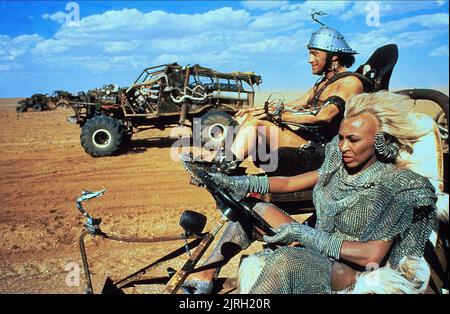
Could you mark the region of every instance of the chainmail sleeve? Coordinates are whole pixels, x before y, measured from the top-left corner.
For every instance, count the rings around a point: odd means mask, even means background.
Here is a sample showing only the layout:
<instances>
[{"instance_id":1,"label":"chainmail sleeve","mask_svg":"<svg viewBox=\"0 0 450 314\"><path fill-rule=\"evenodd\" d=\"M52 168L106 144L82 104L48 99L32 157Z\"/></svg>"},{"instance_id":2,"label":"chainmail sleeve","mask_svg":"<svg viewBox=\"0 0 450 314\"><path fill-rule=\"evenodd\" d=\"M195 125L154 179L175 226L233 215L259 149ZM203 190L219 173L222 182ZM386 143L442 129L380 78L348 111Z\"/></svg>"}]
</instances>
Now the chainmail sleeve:
<instances>
[{"instance_id":1,"label":"chainmail sleeve","mask_svg":"<svg viewBox=\"0 0 450 314\"><path fill-rule=\"evenodd\" d=\"M400 260L404 256L423 256L425 244L436 224L436 218L435 205L436 197L434 188L427 179L409 170L401 170L396 172L389 178L384 186L385 192L394 195L385 208L381 211L372 213L373 216L371 220L377 222L371 224L372 228L368 228L362 238L363 241L375 240L394 240L392 250L389 256L389 263L396 268Z\"/></svg>"}]
</instances>

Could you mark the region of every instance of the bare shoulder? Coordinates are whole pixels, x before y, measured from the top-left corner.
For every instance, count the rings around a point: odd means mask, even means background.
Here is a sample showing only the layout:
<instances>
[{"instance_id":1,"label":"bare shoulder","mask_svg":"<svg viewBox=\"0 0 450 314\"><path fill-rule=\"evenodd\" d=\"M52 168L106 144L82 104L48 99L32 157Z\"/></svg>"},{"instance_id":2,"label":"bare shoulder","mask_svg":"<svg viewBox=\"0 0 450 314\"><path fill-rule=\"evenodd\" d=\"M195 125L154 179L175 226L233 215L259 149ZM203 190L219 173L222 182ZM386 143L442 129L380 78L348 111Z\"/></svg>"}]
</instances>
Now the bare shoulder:
<instances>
[{"instance_id":1,"label":"bare shoulder","mask_svg":"<svg viewBox=\"0 0 450 314\"><path fill-rule=\"evenodd\" d=\"M339 87L363 87L361 80L354 76L350 75L349 75L337 81L338 84L339 82Z\"/></svg>"},{"instance_id":2,"label":"bare shoulder","mask_svg":"<svg viewBox=\"0 0 450 314\"><path fill-rule=\"evenodd\" d=\"M343 98L345 99L353 95L358 94L363 92L363 85L362 83L357 77L353 76L348 76L338 80L336 88L337 93L342 94Z\"/></svg>"},{"instance_id":3,"label":"bare shoulder","mask_svg":"<svg viewBox=\"0 0 450 314\"><path fill-rule=\"evenodd\" d=\"M360 80L353 76L347 76L338 80L329 86L324 92L324 97L326 98L332 96L338 96L342 98L347 101L348 98L356 94L359 94L363 92L363 86Z\"/></svg>"}]
</instances>

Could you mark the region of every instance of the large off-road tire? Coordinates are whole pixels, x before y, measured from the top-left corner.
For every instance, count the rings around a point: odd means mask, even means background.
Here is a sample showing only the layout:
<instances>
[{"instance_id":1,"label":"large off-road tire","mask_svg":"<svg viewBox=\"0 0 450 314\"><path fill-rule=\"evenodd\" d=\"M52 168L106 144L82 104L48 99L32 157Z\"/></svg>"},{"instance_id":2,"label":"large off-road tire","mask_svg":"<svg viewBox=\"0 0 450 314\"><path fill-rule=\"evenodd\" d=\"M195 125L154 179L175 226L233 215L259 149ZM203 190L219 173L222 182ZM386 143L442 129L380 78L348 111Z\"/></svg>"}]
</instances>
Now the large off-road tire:
<instances>
[{"instance_id":1,"label":"large off-road tire","mask_svg":"<svg viewBox=\"0 0 450 314\"><path fill-rule=\"evenodd\" d=\"M94 157L110 156L116 154L122 146L122 143L124 139L124 130L120 121L112 117L100 115L88 120L82 127L80 138L81 144L87 153Z\"/></svg>"},{"instance_id":2,"label":"large off-road tire","mask_svg":"<svg viewBox=\"0 0 450 314\"><path fill-rule=\"evenodd\" d=\"M227 137L228 136L233 136L233 134L228 133L234 131L233 127L236 127L238 124L228 113L224 112L208 112L201 117L201 141L202 145L212 146L216 147L220 147Z\"/></svg>"},{"instance_id":3,"label":"large off-road tire","mask_svg":"<svg viewBox=\"0 0 450 314\"><path fill-rule=\"evenodd\" d=\"M39 103L35 103L34 105L33 103L33 111L39 112L43 110L43 105Z\"/></svg>"},{"instance_id":4,"label":"large off-road tire","mask_svg":"<svg viewBox=\"0 0 450 314\"><path fill-rule=\"evenodd\" d=\"M19 113L26 112L27 110L27 106L25 105L21 105L16 107L16 111Z\"/></svg>"},{"instance_id":5,"label":"large off-road tire","mask_svg":"<svg viewBox=\"0 0 450 314\"><path fill-rule=\"evenodd\" d=\"M66 99L62 99L58 100L58 101L56 105L57 108L70 108L70 105L68 100Z\"/></svg>"}]
</instances>

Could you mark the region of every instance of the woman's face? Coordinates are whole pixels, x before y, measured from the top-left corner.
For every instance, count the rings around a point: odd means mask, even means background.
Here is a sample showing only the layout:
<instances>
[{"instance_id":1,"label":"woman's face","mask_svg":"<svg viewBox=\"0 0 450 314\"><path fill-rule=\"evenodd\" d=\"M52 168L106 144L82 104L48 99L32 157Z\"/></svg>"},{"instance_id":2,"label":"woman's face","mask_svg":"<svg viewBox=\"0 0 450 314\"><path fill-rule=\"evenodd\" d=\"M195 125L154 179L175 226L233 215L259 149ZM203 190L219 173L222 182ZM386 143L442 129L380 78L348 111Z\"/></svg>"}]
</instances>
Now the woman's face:
<instances>
[{"instance_id":1,"label":"woman's face","mask_svg":"<svg viewBox=\"0 0 450 314\"><path fill-rule=\"evenodd\" d=\"M372 114L364 113L363 114L343 120L340 126L339 133L339 148L342 154L342 161L349 172L356 173L367 168L369 166L375 162L376 158L374 147L375 135L379 128L379 124L376 118Z\"/></svg>"}]
</instances>

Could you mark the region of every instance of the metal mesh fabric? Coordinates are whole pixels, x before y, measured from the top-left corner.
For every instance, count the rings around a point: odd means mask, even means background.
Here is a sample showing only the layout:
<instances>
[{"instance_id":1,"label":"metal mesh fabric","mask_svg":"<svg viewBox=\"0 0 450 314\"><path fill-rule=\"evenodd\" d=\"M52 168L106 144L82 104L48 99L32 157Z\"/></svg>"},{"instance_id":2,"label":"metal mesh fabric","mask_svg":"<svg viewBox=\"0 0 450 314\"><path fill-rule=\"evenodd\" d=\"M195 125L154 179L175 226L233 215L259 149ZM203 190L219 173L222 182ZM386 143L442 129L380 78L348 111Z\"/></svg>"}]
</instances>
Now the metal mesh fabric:
<instances>
[{"instance_id":1,"label":"metal mesh fabric","mask_svg":"<svg viewBox=\"0 0 450 314\"><path fill-rule=\"evenodd\" d=\"M393 240L392 248L387 258L388 264L395 269L404 256L423 256L425 244L436 225L435 203L436 199L434 188L427 179L409 170L396 168L393 164L388 164L377 161L363 171L354 176L350 177L342 165L342 157L338 147L337 137L326 146L326 158L319 172L319 179L314 189L313 194L317 217L316 228L343 238L348 241ZM333 260L325 256L307 249L285 247L275 251L267 258L267 262L250 293L331 293L331 267Z\"/></svg>"},{"instance_id":2,"label":"metal mesh fabric","mask_svg":"<svg viewBox=\"0 0 450 314\"><path fill-rule=\"evenodd\" d=\"M389 256L389 261L393 267L397 266L401 258L406 255L422 256L425 244L433 228L436 224L436 217L434 204L436 200L434 188L427 179L407 169L398 169L392 164L388 164L377 161L362 172L350 178L342 164L336 137L327 147L325 162L319 170L319 180L314 189L314 202L317 213L317 221L316 228L329 232L335 232L344 236L346 240L353 241L386 240L394 240L393 247Z\"/></svg>"},{"instance_id":3,"label":"metal mesh fabric","mask_svg":"<svg viewBox=\"0 0 450 314\"><path fill-rule=\"evenodd\" d=\"M210 256L204 262L203 266L219 263L220 265L215 266L222 266L242 250L243 250L249 247L251 243L251 233L247 230L238 222L229 221L222 234L212 252Z\"/></svg>"},{"instance_id":4,"label":"metal mesh fabric","mask_svg":"<svg viewBox=\"0 0 450 314\"><path fill-rule=\"evenodd\" d=\"M317 253L304 248L292 247L283 247L276 250L267 257L266 263L261 273L249 293L262 294L270 293L271 294L316 294L331 293L331 283L332 261L323 255Z\"/></svg>"}]
</instances>

